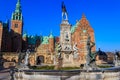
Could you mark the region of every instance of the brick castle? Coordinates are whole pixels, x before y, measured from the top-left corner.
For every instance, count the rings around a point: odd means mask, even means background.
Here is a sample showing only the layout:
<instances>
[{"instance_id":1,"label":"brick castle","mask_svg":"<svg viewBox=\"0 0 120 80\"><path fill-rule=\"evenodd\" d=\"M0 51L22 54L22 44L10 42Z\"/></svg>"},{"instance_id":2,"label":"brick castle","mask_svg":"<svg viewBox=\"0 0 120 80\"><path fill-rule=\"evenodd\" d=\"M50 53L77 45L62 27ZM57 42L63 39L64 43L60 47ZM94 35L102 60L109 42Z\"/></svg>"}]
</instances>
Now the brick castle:
<instances>
[{"instance_id":1,"label":"brick castle","mask_svg":"<svg viewBox=\"0 0 120 80\"><path fill-rule=\"evenodd\" d=\"M41 36L43 35L37 36L30 36L25 33L23 33L23 17L21 7L20 0L17 1L17 2L15 11L12 13L11 20L11 24L9 27L9 21L5 23L1 21L0 24L0 51L3 53L5 53L3 57L9 61L12 61L13 59L17 62L18 60L17 53L21 51L21 52L25 52L28 49L35 54L31 54L29 60L31 65L33 65L37 64L37 60L40 59L42 63L50 64L54 64L54 58L56 53L55 48L56 48L56 44L59 43L62 45L62 49L64 52L62 52L66 55L61 55L63 56L67 56L67 54L64 53L68 51L72 51L73 49L74 44L77 44L78 52L77 57L75 57L71 55L69 59L73 59L72 60L73 63L77 61L80 65L81 64L85 63L85 57L87 53L86 44L88 36L89 34L91 38L92 43L93 42L95 42L94 34L94 30L93 29L90 25L89 21L87 20L85 15L83 14L81 19L78 21L77 21L75 25L71 26L71 25L69 22L66 8L64 4L62 6L62 20L60 24L60 36L56 37L51 34L53 33L51 33L47 36ZM92 49L93 52L96 51L95 46ZM66 58L64 59L66 59L65 61L68 59ZM10 31L9 29L10 26Z\"/></svg>"}]
</instances>

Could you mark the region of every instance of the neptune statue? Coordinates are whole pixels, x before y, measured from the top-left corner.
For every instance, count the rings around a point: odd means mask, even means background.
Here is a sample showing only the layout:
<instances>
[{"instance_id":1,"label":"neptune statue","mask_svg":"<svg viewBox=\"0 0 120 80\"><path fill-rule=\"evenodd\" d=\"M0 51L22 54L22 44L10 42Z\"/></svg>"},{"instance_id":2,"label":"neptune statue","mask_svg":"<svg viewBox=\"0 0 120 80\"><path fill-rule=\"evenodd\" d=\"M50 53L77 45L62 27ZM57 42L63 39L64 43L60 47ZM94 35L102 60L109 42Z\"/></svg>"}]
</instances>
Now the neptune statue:
<instances>
[{"instance_id":1,"label":"neptune statue","mask_svg":"<svg viewBox=\"0 0 120 80\"><path fill-rule=\"evenodd\" d=\"M91 41L91 38L88 34L87 45L87 49L86 62L85 66L87 70L90 70L96 68L95 62L96 54L95 52L94 55L92 54L91 50L95 45L95 43Z\"/></svg>"}]
</instances>

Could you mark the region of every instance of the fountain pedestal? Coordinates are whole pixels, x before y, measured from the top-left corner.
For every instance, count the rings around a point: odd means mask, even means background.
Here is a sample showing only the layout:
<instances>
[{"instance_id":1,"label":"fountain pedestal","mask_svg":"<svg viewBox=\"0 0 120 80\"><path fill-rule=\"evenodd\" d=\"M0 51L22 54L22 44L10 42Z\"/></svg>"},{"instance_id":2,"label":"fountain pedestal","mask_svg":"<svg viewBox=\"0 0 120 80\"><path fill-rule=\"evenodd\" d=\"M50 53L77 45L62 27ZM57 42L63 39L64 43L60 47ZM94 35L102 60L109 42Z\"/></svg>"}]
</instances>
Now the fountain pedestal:
<instances>
[{"instance_id":1,"label":"fountain pedestal","mask_svg":"<svg viewBox=\"0 0 120 80\"><path fill-rule=\"evenodd\" d=\"M58 58L57 60L57 64L55 66L55 70L57 70L61 68L63 63L63 58Z\"/></svg>"}]
</instances>

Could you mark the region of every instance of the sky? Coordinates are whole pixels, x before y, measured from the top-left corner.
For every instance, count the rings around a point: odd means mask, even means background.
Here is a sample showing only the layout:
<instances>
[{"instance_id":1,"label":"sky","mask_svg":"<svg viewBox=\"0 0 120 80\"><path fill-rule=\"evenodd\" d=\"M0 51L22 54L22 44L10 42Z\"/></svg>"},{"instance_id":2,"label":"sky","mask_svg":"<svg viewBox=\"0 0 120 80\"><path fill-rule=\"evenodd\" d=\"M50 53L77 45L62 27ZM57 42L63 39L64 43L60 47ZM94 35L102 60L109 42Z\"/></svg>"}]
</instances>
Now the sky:
<instances>
[{"instance_id":1,"label":"sky","mask_svg":"<svg viewBox=\"0 0 120 80\"><path fill-rule=\"evenodd\" d=\"M76 23L76 20L80 20L81 18L83 13L84 13L91 26L94 30L95 36L96 50L98 50L98 48L101 48L101 50L106 51L111 51L120 50L120 0L26 0L21 0L22 12L24 19L23 33L24 32L26 32L30 35L42 35L47 36L52 32L54 36L59 36L60 34L60 25L62 17L61 16L61 5L62 1L65 3L68 14L69 23L73 25ZM16 6L17 0L0 0L0 20L4 22L8 19L10 20L11 18L12 12L14 12Z\"/></svg>"}]
</instances>

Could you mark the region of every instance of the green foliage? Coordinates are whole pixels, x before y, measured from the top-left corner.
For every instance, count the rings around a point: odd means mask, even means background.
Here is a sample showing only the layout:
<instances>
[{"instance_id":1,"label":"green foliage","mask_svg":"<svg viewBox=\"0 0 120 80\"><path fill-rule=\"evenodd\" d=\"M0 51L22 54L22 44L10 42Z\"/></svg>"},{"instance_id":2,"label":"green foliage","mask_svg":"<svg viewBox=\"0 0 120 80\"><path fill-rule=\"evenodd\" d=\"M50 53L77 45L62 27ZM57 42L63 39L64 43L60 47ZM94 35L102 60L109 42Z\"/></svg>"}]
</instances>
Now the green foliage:
<instances>
[{"instance_id":1,"label":"green foliage","mask_svg":"<svg viewBox=\"0 0 120 80\"><path fill-rule=\"evenodd\" d=\"M30 68L30 69L39 70L54 70L54 67L56 66L33 66L31 67ZM80 67L63 67L59 69L57 70L69 70L80 69Z\"/></svg>"},{"instance_id":2,"label":"green foliage","mask_svg":"<svg viewBox=\"0 0 120 80\"><path fill-rule=\"evenodd\" d=\"M80 67L63 67L59 70L69 70L80 69Z\"/></svg>"},{"instance_id":3,"label":"green foliage","mask_svg":"<svg viewBox=\"0 0 120 80\"><path fill-rule=\"evenodd\" d=\"M54 70L54 66L35 66L31 67L31 69L40 70Z\"/></svg>"}]
</instances>

